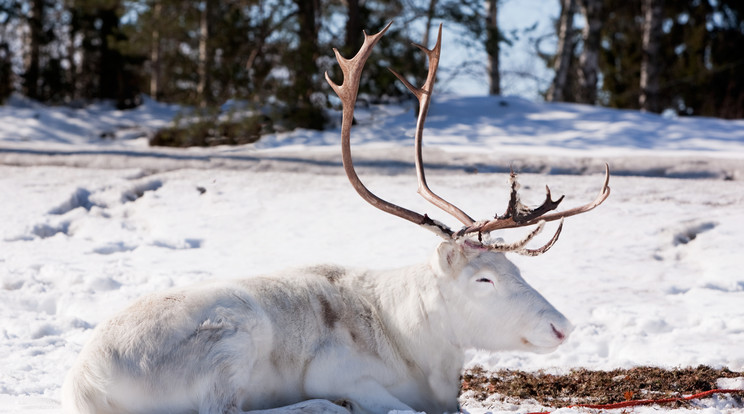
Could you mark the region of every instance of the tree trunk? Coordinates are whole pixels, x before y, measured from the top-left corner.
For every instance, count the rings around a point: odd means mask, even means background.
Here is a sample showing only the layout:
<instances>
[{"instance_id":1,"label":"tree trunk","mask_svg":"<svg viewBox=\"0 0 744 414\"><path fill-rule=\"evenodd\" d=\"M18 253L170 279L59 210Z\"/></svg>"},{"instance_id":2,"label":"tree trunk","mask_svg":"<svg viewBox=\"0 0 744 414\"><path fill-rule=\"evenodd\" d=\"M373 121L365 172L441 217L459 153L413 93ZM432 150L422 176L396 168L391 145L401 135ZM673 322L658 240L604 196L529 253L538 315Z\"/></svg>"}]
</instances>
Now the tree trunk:
<instances>
[{"instance_id":1,"label":"tree trunk","mask_svg":"<svg viewBox=\"0 0 744 414\"><path fill-rule=\"evenodd\" d=\"M29 51L24 78L24 87L26 96L33 99L39 99L39 92L38 88L40 72L40 54L41 44L43 40L43 29L45 0L32 0L30 8L30 15L28 21L30 31L29 40Z\"/></svg>"},{"instance_id":2,"label":"tree trunk","mask_svg":"<svg viewBox=\"0 0 744 414\"><path fill-rule=\"evenodd\" d=\"M601 33L602 23L601 18L602 0L577 0L586 21L582 32L583 44L583 49L579 61L578 75L579 81L579 86L578 103L595 104L597 100L597 88L599 68L599 53L601 38Z\"/></svg>"},{"instance_id":3,"label":"tree trunk","mask_svg":"<svg viewBox=\"0 0 744 414\"><path fill-rule=\"evenodd\" d=\"M197 98L199 102L199 106L203 108L207 106L210 100L208 95L210 86L210 79L209 72L211 53L209 49L210 35L210 16L216 0L204 0L200 18L199 53L197 69L198 80L197 89Z\"/></svg>"},{"instance_id":4,"label":"tree trunk","mask_svg":"<svg viewBox=\"0 0 744 414\"><path fill-rule=\"evenodd\" d=\"M79 33L79 27L74 24L69 24L69 34L65 46L68 58L67 60L69 65L68 70L70 86L70 99L74 101L79 98L78 72L79 70L78 62L74 57L80 50L76 44L76 39Z\"/></svg>"},{"instance_id":5,"label":"tree trunk","mask_svg":"<svg viewBox=\"0 0 744 414\"><path fill-rule=\"evenodd\" d=\"M297 68L296 79L296 83L301 99L307 98L312 92L313 86L312 77L317 71L316 59L318 55L318 44L317 40L318 32L316 17L317 12L316 5L316 0L295 0L299 10L299 47L298 54L300 67Z\"/></svg>"},{"instance_id":6,"label":"tree trunk","mask_svg":"<svg viewBox=\"0 0 744 414\"><path fill-rule=\"evenodd\" d=\"M345 48L348 53L355 53L361 47L362 41L362 31L363 29L361 21L359 0L347 0L347 4L348 8L347 13L347 20L345 30Z\"/></svg>"},{"instance_id":7,"label":"tree trunk","mask_svg":"<svg viewBox=\"0 0 744 414\"><path fill-rule=\"evenodd\" d=\"M100 21L100 27L97 34L100 40L99 51L100 49L98 72L98 98L103 99L112 99L121 100L123 90L122 85L123 67L124 63L121 54L117 48L116 42L119 40L119 17L116 10L117 3L107 8L98 9L96 18Z\"/></svg>"},{"instance_id":8,"label":"tree trunk","mask_svg":"<svg viewBox=\"0 0 744 414\"><path fill-rule=\"evenodd\" d=\"M0 42L0 105L2 105L12 92L12 57L9 46L7 42Z\"/></svg>"},{"instance_id":9,"label":"tree trunk","mask_svg":"<svg viewBox=\"0 0 744 414\"><path fill-rule=\"evenodd\" d=\"M293 60L296 62L294 69L294 88L293 93L296 97L296 109L293 115L298 126L318 130L323 128L325 121L323 117L322 110L314 105L311 98L316 88L314 77L318 72L318 67L316 61L319 55L317 14L319 10L318 0L295 0L298 10L299 29L298 33L299 43L297 53Z\"/></svg>"},{"instance_id":10,"label":"tree trunk","mask_svg":"<svg viewBox=\"0 0 744 414\"><path fill-rule=\"evenodd\" d=\"M639 99L639 105L641 110L660 114L661 110L659 91L660 65L659 59L660 39L662 35L662 26L663 0L643 0L643 13L644 17L643 28L642 48L643 52L641 65L640 82L640 87L641 91Z\"/></svg>"},{"instance_id":11,"label":"tree trunk","mask_svg":"<svg viewBox=\"0 0 744 414\"><path fill-rule=\"evenodd\" d=\"M487 38L486 43L486 50L488 57L489 93L489 95L497 95L501 94L500 83L500 67L499 58L501 37L498 24L498 0L489 0L486 21Z\"/></svg>"},{"instance_id":12,"label":"tree trunk","mask_svg":"<svg viewBox=\"0 0 744 414\"><path fill-rule=\"evenodd\" d=\"M551 102L556 101L558 102L566 100L567 93L566 92L568 76L570 70L573 47L573 42L570 37L573 29L574 4L574 0L561 0L561 13L559 23L558 43L557 50L553 66L555 72L555 76L547 93L546 100Z\"/></svg>"},{"instance_id":13,"label":"tree trunk","mask_svg":"<svg viewBox=\"0 0 744 414\"><path fill-rule=\"evenodd\" d=\"M429 44L431 27L433 23L434 15L438 0L430 0L427 10L425 25L422 41L422 45L427 48L431 47Z\"/></svg>"},{"instance_id":14,"label":"tree trunk","mask_svg":"<svg viewBox=\"0 0 744 414\"><path fill-rule=\"evenodd\" d=\"M160 90L160 37L160 22L162 10L161 4L158 0L153 3L152 18L152 32L150 60L151 71L150 82L150 94L153 99L159 99L161 93Z\"/></svg>"}]
</instances>

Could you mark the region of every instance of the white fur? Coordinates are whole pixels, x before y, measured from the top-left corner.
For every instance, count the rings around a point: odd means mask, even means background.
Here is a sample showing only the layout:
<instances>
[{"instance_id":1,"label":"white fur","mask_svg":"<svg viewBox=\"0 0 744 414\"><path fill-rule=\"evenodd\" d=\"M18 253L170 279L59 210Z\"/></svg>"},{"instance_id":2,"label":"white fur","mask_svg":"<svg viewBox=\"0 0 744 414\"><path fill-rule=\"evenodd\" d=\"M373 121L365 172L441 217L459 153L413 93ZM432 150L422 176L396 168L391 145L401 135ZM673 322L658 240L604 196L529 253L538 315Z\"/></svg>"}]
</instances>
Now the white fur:
<instances>
[{"instance_id":1,"label":"white fur","mask_svg":"<svg viewBox=\"0 0 744 414\"><path fill-rule=\"evenodd\" d=\"M518 270L502 253L478 251L453 242L443 242L428 264L389 271L356 271L333 266L316 266L265 277L213 282L146 296L98 327L66 379L63 389L64 413L232 413L280 408L279 412L345 413L350 412L386 413L391 410L412 410L436 413L456 411L460 375L467 349L551 351L563 342L573 328L568 320L522 279Z\"/></svg>"}]
</instances>

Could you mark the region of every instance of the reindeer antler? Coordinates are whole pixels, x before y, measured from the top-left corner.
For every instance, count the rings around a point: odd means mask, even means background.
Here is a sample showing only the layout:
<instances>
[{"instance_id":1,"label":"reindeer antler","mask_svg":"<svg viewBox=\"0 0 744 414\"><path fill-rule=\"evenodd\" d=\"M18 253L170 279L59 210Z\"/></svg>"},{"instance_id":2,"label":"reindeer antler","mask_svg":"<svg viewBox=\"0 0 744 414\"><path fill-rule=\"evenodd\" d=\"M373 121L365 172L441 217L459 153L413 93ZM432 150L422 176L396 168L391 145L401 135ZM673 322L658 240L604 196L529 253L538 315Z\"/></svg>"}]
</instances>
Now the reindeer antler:
<instances>
[{"instance_id":1,"label":"reindeer antler","mask_svg":"<svg viewBox=\"0 0 744 414\"><path fill-rule=\"evenodd\" d=\"M364 31L364 42L358 53L351 59L346 59L334 48L335 54L344 75L344 80L341 86L334 83L326 73L325 78L341 100L343 108L341 133L342 139L342 157L345 171L354 188L361 197L375 207L389 213L424 227L449 240L461 241L472 247L534 256L544 253L558 240L563 224L563 218L589 211L603 202L609 195L609 168L606 164L605 182L595 200L585 205L557 213L546 214L551 211L555 210L564 197L554 201L546 185L546 199L543 204L532 210L520 202L518 192L519 187L514 173L511 174L511 192L509 204L505 213L492 219L477 222L459 208L437 195L429 188L425 178L422 153L424 124L430 103L440 55L442 26L440 24L437 42L433 50L414 43L428 56L429 66L427 78L423 86L419 88L414 86L398 73L390 69L419 100L419 111L415 135L415 162L419 186L418 191L425 199L462 222L465 227L456 233L444 224L380 198L367 189L356 174L351 156L350 135L354 111L362 70L375 45L390 26L392 22L375 35L368 35ZM513 243L485 243L481 235L500 229L529 226L534 224L538 225L520 241ZM542 231L545 222L561 219L561 223L550 241L539 249L526 249L526 244ZM477 241L469 237L477 234Z\"/></svg>"},{"instance_id":2,"label":"reindeer antler","mask_svg":"<svg viewBox=\"0 0 744 414\"><path fill-rule=\"evenodd\" d=\"M419 100L419 109L415 137L415 162L419 186L418 193L433 204L456 218L466 226L472 225L475 221L462 210L438 196L428 187L425 176L422 157L423 137L423 131L426 118L431 100L436 74L438 68L441 46L442 25L440 23L436 44L434 48L430 50L423 46L418 44L412 44L420 49L427 55L429 62L428 74L424 85L420 88L416 88L402 76L392 69L388 68Z\"/></svg>"},{"instance_id":3,"label":"reindeer antler","mask_svg":"<svg viewBox=\"0 0 744 414\"><path fill-rule=\"evenodd\" d=\"M353 120L354 109L363 67L370 55L374 46L388 29L393 22L389 22L378 34L370 35L364 32L364 42L357 54L351 59L344 58L336 48L333 49L342 71L344 78L342 85L338 85L331 80L326 71L325 76L326 80L340 98L343 106L341 131L342 143L342 158L345 171L352 185L360 196L366 201L381 210L430 229L442 237L449 238L453 233L451 229L442 223L436 222L428 217L386 201L373 194L360 180L354 169L350 146L350 133Z\"/></svg>"}]
</instances>

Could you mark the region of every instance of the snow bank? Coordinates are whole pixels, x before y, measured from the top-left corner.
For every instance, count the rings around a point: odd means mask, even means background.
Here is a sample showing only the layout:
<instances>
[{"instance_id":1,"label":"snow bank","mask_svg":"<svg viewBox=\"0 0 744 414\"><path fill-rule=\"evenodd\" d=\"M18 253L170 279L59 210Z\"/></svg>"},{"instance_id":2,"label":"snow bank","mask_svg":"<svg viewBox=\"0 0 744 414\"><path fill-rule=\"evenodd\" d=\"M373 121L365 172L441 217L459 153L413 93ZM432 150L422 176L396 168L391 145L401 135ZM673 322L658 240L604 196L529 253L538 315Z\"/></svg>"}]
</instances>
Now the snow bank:
<instances>
[{"instance_id":1,"label":"snow bank","mask_svg":"<svg viewBox=\"0 0 744 414\"><path fill-rule=\"evenodd\" d=\"M744 122L704 118L668 118L651 114L571 104L534 103L515 97L451 97L435 97L426 126L424 151L431 170L454 171L504 172L513 167L519 171L558 174L586 174L602 171L604 162L611 162L615 175L683 178L744 179ZM116 111L102 104L78 109L48 107L16 97L6 106L0 108L0 163L15 165L59 165L104 168L143 168L160 171L181 168L224 168L262 171L268 169L337 174L340 164L338 130L318 131L299 130L266 136L255 144L238 147L197 148L183 149L147 147L147 139L183 110L146 99L141 107L130 111ZM362 105L357 109L353 140L359 166L389 173L409 173L413 163L411 153L402 149L411 147L415 124L413 103L394 106Z\"/></svg>"}]
</instances>

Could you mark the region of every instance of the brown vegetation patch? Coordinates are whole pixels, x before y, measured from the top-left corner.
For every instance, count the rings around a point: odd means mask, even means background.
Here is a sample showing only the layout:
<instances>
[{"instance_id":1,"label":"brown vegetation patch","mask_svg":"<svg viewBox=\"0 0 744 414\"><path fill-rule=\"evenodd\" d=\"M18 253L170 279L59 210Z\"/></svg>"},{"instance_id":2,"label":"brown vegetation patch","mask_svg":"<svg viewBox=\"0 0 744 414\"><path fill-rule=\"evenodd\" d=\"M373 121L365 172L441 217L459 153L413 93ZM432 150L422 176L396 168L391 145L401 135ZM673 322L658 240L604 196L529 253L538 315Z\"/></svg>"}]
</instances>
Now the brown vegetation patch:
<instances>
[{"instance_id":1,"label":"brown vegetation patch","mask_svg":"<svg viewBox=\"0 0 744 414\"><path fill-rule=\"evenodd\" d=\"M630 369L618 369L610 371L593 371L586 369L575 369L564 375L556 375L543 372L531 373L521 371L503 370L489 373L479 367L466 371L462 378L462 391L473 391L473 397L480 402L495 394L502 398L534 399L543 405L557 408L578 404L606 404L639 399L655 399L679 397L716 389L716 380L720 378L731 378L744 376L744 374L731 371L725 368L717 369L705 366L699 366L695 368L666 369L653 367L638 367Z\"/></svg>"},{"instance_id":2,"label":"brown vegetation patch","mask_svg":"<svg viewBox=\"0 0 744 414\"><path fill-rule=\"evenodd\" d=\"M207 116L195 121L187 122L177 122L177 125L161 129L150 139L150 146L188 147L199 146L203 147L223 145L243 145L258 141L262 135L274 131L270 118L262 116L249 116L239 119L221 120L214 116L210 117Z\"/></svg>"}]
</instances>

